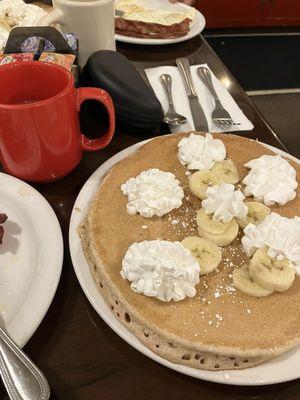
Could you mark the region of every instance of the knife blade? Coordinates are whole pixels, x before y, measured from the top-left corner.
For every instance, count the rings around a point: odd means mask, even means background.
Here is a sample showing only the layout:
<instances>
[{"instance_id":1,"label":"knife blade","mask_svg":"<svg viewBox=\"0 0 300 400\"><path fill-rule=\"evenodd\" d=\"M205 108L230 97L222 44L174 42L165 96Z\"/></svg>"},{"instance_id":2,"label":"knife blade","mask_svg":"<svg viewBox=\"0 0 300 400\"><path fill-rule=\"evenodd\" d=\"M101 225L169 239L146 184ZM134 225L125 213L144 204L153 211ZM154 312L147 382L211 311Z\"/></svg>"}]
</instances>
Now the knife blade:
<instances>
[{"instance_id":1,"label":"knife blade","mask_svg":"<svg viewBox=\"0 0 300 400\"><path fill-rule=\"evenodd\" d=\"M191 111L194 123L195 130L206 132L208 131L208 124L203 110L200 104L199 105L199 100L195 89L193 83L190 71L190 64L188 58L177 58L176 63L180 72L185 85Z\"/></svg>"}]
</instances>

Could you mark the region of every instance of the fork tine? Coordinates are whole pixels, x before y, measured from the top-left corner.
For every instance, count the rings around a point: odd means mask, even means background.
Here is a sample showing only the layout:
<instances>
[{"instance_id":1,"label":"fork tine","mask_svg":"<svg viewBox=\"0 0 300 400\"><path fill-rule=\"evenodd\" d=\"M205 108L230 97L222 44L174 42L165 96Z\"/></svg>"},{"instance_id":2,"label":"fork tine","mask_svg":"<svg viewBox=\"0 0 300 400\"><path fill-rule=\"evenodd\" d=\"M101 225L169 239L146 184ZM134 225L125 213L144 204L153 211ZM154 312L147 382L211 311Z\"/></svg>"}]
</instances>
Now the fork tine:
<instances>
[{"instance_id":1,"label":"fork tine","mask_svg":"<svg viewBox=\"0 0 300 400\"><path fill-rule=\"evenodd\" d=\"M236 123L230 118L213 118L213 121L217 124L222 125L235 126L240 125L240 123Z\"/></svg>"},{"instance_id":2,"label":"fork tine","mask_svg":"<svg viewBox=\"0 0 300 400\"><path fill-rule=\"evenodd\" d=\"M230 123L231 122L227 119L220 119L221 123L225 125L229 125Z\"/></svg>"}]
</instances>

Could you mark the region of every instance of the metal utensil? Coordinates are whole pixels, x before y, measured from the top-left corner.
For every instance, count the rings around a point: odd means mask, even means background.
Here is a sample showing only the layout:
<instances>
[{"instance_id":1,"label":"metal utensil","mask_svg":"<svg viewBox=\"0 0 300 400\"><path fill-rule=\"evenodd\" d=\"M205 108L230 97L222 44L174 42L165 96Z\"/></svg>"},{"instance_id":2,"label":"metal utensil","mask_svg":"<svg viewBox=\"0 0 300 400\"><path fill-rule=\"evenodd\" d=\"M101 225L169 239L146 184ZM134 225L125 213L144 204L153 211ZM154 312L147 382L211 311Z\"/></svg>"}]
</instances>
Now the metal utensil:
<instances>
[{"instance_id":1,"label":"metal utensil","mask_svg":"<svg viewBox=\"0 0 300 400\"><path fill-rule=\"evenodd\" d=\"M211 74L209 69L204 67L200 67L196 70L199 76L202 81L206 86L210 92L214 99L215 103L215 107L212 113L212 119L215 124L229 126L240 125L240 123L235 123L232 119L230 115L227 110L225 110L214 88L212 81Z\"/></svg>"},{"instance_id":2,"label":"metal utensil","mask_svg":"<svg viewBox=\"0 0 300 400\"><path fill-rule=\"evenodd\" d=\"M173 101L172 96L172 77L168 74L162 74L160 77L163 86L168 99L169 107L167 112L164 116L164 122L170 125L176 126L181 125L187 122L187 118L182 115L178 114L175 110Z\"/></svg>"},{"instance_id":3,"label":"metal utensil","mask_svg":"<svg viewBox=\"0 0 300 400\"><path fill-rule=\"evenodd\" d=\"M11 400L48 400L50 396L50 390L47 380L41 372L25 354L8 336L1 327L2 323L0 317L0 375L3 381L4 385Z\"/></svg>"},{"instance_id":4,"label":"metal utensil","mask_svg":"<svg viewBox=\"0 0 300 400\"><path fill-rule=\"evenodd\" d=\"M208 132L208 126L206 118L202 108L199 103L198 97L195 89L193 83L190 71L190 64L188 58L179 58L175 60L184 81L189 101L191 111L194 123L195 129L201 131Z\"/></svg>"}]
</instances>

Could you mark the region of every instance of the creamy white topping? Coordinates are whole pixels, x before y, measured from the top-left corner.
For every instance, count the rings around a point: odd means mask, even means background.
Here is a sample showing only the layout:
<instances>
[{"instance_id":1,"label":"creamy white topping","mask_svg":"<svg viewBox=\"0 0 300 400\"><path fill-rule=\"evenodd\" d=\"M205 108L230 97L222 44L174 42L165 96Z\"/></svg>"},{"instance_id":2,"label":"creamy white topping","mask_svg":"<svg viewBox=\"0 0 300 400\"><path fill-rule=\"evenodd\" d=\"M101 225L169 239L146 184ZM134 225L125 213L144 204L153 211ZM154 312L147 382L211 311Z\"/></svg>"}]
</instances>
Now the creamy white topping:
<instances>
[{"instance_id":1,"label":"creamy white topping","mask_svg":"<svg viewBox=\"0 0 300 400\"><path fill-rule=\"evenodd\" d=\"M193 297L196 293L195 285L199 282L199 278L200 266L189 250L185 249L183 245L179 242L172 242L160 240L153 240L134 243L128 249L122 262L121 276L125 279L131 280L131 289L146 296L155 297L162 301L168 302L172 300L177 301L182 300L186 297Z\"/></svg>"},{"instance_id":2,"label":"creamy white topping","mask_svg":"<svg viewBox=\"0 0 300 400\"><path fill-rule=\"evenodd\" d=\"M189 137L181 139L178 145L179 149L178 154L178 158L181 164L186 165L188 169L193 169L197 170L208 169L212 168L215 162L224 160L226 156L226 150L224 145L222 141L218 139L213 139L213 136L211 134L207 133L205 137L201 135L196 135L191 133Z\"/></svg>"},{"instance_id":3,"label":"creamy white topping","mask_svg":"<svg viewBox=\"0 0 300 400\"><path fill-rule=\"evenodd\" d=\"M46 11L39 7L35 5L30 4L26 4L23 0L0 0L0 18L6 20L10 26L37 26L39 19L45 15Z\"/></svg>"},{"instance_id":4,"label":"creamy white topping","mask_svg":"<svg viewBox=\"0 0 300 400\"><path fill-rule=\"evenodd\" d=\"M251 170L242 182L246 185L244 191L245 196L249 196L253 195L256 200L263 202L267 205L272 205L276 203L283 205L289 201L294 199L296 195L295 191L298 185L296 179L296 171L286 160L279 155L273 156L264 155L259 158L252 160L244 165Z\"/></svg>"},{"instance_id":5,"label":"creamy white topping","mask_svg":"<svg viewBox=\"0 0 300 400\"><path fill-rule=\"evenodd\" d=\"M133 215L139 212L143 217L150 218L156 215L160 217L181 206L184 193L179 182L172 173L162 171L158 169L150 169L140 173L137 177L131 178L123 184L122 183L121 189L124 195L128 196L127 210L129 214Z\"/></svg>"},{"instance_id":6,"label":"creamy white topping","mask_svg":"<svg viewBox=\"0 0 300 400\"><path fill-rule=\"evenodd\" d=\"M3 27L1 25L0 28L0 50L5 47L9 34L9 31Z\"/></svg>"},{"instance_id":7,"label":"creamy white topping","mask_svg":"<svg viewBox=\"0 0 300 400\"><path fill-rule=\"evenodd\" d=\"M202 201L202 206L207 214L213 214L212 219L217 221L228 222L234 217L242 219L245 218L248 212L248 208L243 201L245 198L243 194L240 190L235 190L234 185L225 183L221 183L223 184L213 186L208 188L206 192L206 199Z\"/></svg>"},{"instance_id":8,"label":"creamy white topping","mask_svg":"<svg viewBox=\"0 0 300 400\"><path fill-rule=\"evenodd\" d=\"M176 10L164 9L162 4L162 8L150 8L146 7L143 1L135 0L133 1L121 0L115 3L116 9L120 10L125 13L121 17L128 20L132 20L150 23L155 23L163 25L171 25L175 23L179 23L187 18L193 20L195 16L195 9L193 8L187 9L186 12L181 12Z\"/></svg>"},{"instance_id":9,"label":"creamy white topping","mask_svg":"<svg viewBox=\"0 0 300 400\"><path fill-rule=\"evenodd\" d=\"M259 225L248 224L244 230L245 235L241 241L246 254L249 257L258 249L264 246L269 246L268 256L280 259L286 258L292 262L296 269L296 273L300 276L300 217L297 216L291 219L283 217L276 213L270 213Z\"/></svg>"}]
</instances>

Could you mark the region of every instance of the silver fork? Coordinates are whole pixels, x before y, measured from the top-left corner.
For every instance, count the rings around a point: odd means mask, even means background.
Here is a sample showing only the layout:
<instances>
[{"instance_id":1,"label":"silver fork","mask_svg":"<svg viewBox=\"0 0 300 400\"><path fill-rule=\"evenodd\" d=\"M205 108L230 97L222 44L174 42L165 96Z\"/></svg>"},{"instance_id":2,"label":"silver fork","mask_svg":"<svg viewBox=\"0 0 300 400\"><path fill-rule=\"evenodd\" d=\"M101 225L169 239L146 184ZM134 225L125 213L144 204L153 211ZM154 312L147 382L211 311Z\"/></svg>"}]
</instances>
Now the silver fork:
<instances>
[{"instance_id":1,"label":"silver fork","mask_svg":"<svg viewBox=\"0 0 300 400\"><path fill-rule=\"evenodd\" d=\"M238 125L241 123L235 123L232 119L228 111L224 109L218 96L214 88L212 81L211 75L209 69L204 67L200 67L196 70L199 76L202 81L206 86L212 95L214 99L215 103L215 107L212 113L212 119L215 124L228 127Z\"/></svg>"}]
</instances>

